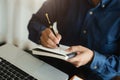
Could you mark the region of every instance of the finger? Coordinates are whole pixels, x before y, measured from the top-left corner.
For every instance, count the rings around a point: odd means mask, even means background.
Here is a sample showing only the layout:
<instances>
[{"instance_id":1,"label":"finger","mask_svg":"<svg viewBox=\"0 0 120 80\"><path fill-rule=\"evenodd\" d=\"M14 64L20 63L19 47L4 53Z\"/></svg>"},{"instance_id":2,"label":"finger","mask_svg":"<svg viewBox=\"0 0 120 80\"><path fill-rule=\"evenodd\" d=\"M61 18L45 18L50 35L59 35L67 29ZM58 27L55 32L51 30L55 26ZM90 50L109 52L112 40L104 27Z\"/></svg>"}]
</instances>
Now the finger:
<instances>
[{"instance_id":1,"label":"finger","mask_svg":"<svg viewBox=\"0 0 120 80\"><path fill-rule=\"evenodd\" d=\"M71 52L78 52L79 51L78 46L71 46L70 48L66 49L66 51Z\"/></svg>"},{"instance_id":2,"label":"finger","mask_svg":"<svg viewBox=\"0 0 120 80\"><path fill-rule=\"evenodd\" d=\"M42 31L41 35L40 40L42 39L46 41L47 39L48 41L50 30L51 29L47 28L43 31Z\"/></svg>"},{"instance_id":3,"label":"finger","mask_svg":"<svg viewBox=\"0 0 120 80\"><path fill-rule=\"evenodd\" d=\"M45 42L40 43L45 47L52 48L56 48L56 44L55 46L50 44L48 44Z\"/></svg>"},{"instance_id":4,"label":"finger","mask_svg":"<svg viewBox=\"0 0 120 80\"><path fill-rule=\"evenodd\" d=\"M52 41L50 37L49 37L52 32L51 31L48 27L47 30L46 28L43 32L42 30L42 34L40 38L41 44L45 46L46 47L52 48L56 48L57 47L55 42Z\"/></svg>"},{"instance_id":5,"label":"finger","mask_svg":"<svg viewBox=\"0 0 120 80\"><path fill-rule=\"evenodd\" d=\"M77 61L74 62L69 62L72 64L76 67L80 67L81 65L82 64Z\"/></svg>"},{"instance_id":6,"label":"finger","mask_svg":"<svg viewBox=\"0 0 120 80\"><path fill-rule=\"evenodd\" d=\"M57 34L56 35L56 36L59 41L59 43L62 38L62 37L59 33Z\"/></svg>"},{"instance_id":7,"label":"finger","mask_svg":"<svg viewBox=\"0 0 120 80\"><path fill-rule=\"evenodd\" d=\"M59 41L56 36L52 33L50 33L49 36L48 36L52 43L54 43L54 46L59 46L56 44L59 44ZM49 41L49 43L50 43L50 42Z\"/></svg>"},{"instance_id":8,"label":"finger","mask_svg":"<svg viewBox=\"0 0 120 80\"><path fill-rule=\"evenodd\" d=\"M58 34L53 34L52 30L49 34L49 37L54 43L58 44L60 40L58 39L61 37L56 35ZM58 38L57 39L57 37L58 37Z\"/></svg>"},{"instance_id":9,"label":"finger","mask_svg":"<svg viewBox=\"0 0 120 80\"><path fill-rule=\"evenodd\" d=\"M83 79L75 75L69 80L83 80Z\"/></svg>"},{"instance_id":10,"label":"finger","mask_svg":"<svg viewBox=\"0 0 120 80\"><path fill-rule=\"evenodd\" d=\"M50 47L50 45L46 43L46 41L41 38L41 44L45 47L51 48Z\"/></svg>"},{"instance_id":11,"label":"finger","mask_svg":"<svg viewBox=\"0 0 120 80\"><path fill-rule=\"evenodd\" d=\"M86 48L82 46L71 46L71 47L66 50L66 51L73 52L82 52L86 50Z\"/></svg>"},{"instance_id":12,"label":"finger","mask_svg":"<svg viewBox=\"0 0 120 80\"><path fill-rule=\"evenodd\" d=\"M67 60L67 61L71 63L77 67L81 66L82 64L82 62L83 60L80 52L77 52L77 55L74 57Z\"/></svg>"},{"instance_id":13,"label":"finger","mask_svg":"<svg viewBox=\"0 0 120 80\"><path fill-rule=\"evenodd\" d=\"M50 28L45 29L43 32L42 30L42 35L45 39L49 38L50 39L56 44L58 44L60 40L59 41L60 37L60 34L57 39L57 35L54 34ZM58 38L59 38L59 39L58 40Z\"/></svg>"},{"instance_id":14,"label":"finger","mask_svg":"<svg viewBox=\"0 0 120 80\"><path fill-rule=\"evenodd\" d=\"M50 39L48 37L46 40L46 37L41 37L41 44L46 47L52 48L56 48L57 47L55 43Z\"/></svg>"}]
</instances>

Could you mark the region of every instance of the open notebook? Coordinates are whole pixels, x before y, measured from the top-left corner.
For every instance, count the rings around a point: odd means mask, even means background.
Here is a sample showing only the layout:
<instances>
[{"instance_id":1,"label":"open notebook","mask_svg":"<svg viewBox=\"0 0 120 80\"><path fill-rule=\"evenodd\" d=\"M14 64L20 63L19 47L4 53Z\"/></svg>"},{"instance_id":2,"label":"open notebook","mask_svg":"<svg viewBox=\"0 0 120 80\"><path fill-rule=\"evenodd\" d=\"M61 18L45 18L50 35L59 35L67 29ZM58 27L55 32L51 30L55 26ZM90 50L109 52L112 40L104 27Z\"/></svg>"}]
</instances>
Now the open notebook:
<instances>
[{"instance_id":1,"label":"open notebook","mask_svg":"<svg viewBox=\"0 0 120 80\"><path fill-rule=\"evenodd\" d=\"M76 56L76 53L74 52L71 53L69 52L64 51L68 48L70 47L64 45L60 45L60 47L53 49L48 48L41 46L43 45L38 45L37 47L32 49L32 53L36 55L46 56L51 57L58 58L64 60L66 60L75 56Z\"/></svg>"},{"instance_id":2,"label":"open notebook","mask_svg":"<svg viewBox=\"0 0 120 80\"><path fill-rule=\"evenodd\" d=\"M65 49L70 48L68 46L65 46L65 45L60 45L61 46L55 49L50 49L50 48L43 47L42 45L38 45L33 43L31 43L35 45L34 48L32 48L32 53L36 55L41 55L42 56L54 57L54 58L58 58L63 60L66 60L75 56L76 54L75 52L71 53L65 51ZM54 29L55 33L58 33L58 30L57 30L57 22L56 22L53 24L53 29ZM33 46L32 47L33 47Z\"/></svg>"}]
</instances>

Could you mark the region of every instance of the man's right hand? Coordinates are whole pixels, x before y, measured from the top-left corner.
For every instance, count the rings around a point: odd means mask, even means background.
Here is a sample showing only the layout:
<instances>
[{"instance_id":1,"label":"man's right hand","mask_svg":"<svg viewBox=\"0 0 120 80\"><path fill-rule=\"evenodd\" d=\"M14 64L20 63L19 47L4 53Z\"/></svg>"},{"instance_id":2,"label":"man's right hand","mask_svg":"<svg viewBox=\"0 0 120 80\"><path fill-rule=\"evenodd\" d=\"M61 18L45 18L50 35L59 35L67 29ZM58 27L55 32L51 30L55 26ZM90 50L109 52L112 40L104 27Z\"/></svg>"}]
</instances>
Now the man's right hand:
<instances>
[{"instance_id":1,"label":"man's right hand","mask_svg":"<svg viewBox=\"0 0 120 80\"><path fill-rule=\"evenodd\" d=\"M55 34L57 35L54 35L50 28L47 28L43 31L42 32L40 38L41 44L46 47L51 48L57 48L57 43L58 45L61 39L61 35L58 33Z\"/></svg>"}]
</instances>

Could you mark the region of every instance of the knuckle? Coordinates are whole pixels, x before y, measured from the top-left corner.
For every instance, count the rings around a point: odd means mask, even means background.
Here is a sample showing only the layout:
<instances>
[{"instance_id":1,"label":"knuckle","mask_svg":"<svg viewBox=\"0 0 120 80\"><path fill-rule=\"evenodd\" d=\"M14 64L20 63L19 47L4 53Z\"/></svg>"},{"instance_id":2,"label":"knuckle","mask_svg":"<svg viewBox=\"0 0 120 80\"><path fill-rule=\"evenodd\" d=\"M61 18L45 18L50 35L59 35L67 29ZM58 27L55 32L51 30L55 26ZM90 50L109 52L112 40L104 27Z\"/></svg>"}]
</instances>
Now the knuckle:
<instances>
[{"instance_id":1,"label":"knuckle","mask_svg":"<svg viewBox=\"0 0 120 80\"><path fill-rule=\"evenodd\" d=\"M49 44L45 44L47 45L45 46L50 48Z\"/></svg>"},{"instance_id":2,"label":"knuckle","mask_svg":"<svg viewBox=\"0 0 120 80\"><path fill-rule=\"evenodd\" d=\"M79 62L78 62L76 63L76 67L78 67L82 64Z\"/></svg>"},{"instance_id":3,"label":"knuckle","mask_svg":"<svg viewBox=\"0 0 120 80\"><path fill-rule=\"evenodd\" d=\"M74 49L74 47L72 45L70 49L72 52Z\"/></svg>"},{"instance_id":4,"label":"knuckle","mask_svg":"<svg viewBox=\"0 0 120 80\"><path fill-rule=\"evenodd\" d=\"M46 41L47 45L48 44L50 43L48 38Z\"/></svg>"},{"instance_id":5,"label":"knuckle","mask_svg":"<svg viewBox=\"0 0 120 80\"><path fill-rule=\"evenodd\" d=\"M40 41L44 40L43 39L42 35L40 38Z\"/></svg>"}]
</instances>

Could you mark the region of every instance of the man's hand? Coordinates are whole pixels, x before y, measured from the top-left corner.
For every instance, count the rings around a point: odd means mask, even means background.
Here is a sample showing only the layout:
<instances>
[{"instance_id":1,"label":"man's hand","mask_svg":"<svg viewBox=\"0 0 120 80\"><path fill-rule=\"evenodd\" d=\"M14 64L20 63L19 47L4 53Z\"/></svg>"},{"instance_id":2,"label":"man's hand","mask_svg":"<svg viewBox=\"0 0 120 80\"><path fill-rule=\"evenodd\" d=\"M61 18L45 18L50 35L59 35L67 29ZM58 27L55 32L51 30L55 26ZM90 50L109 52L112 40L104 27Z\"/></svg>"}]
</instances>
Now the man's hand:
<instances>
[{"instance_id":1,"label":"man's hand","mask_svg":"<svg viewBox=\"0 0 120 80\"><path fill-rule=\"evenodd\" d=\"M70 59L68 59L68 63L69 62L76 66L77 67L79 67L85 65L91 61L93 57L93 55L94 55L92 50L89 49L82 46L73 46L71 47L65 51L73 52L77 52L77 55L74 57Z\"/></svg>"},{"instance_id":2,"label":"man's hand","mask_svg":"<svg viewBox=\"0 0 120 80\"><path fill-rule=\"evenodd\" d=\"M69 80L83 80L83 79L75 75Z\"/></svg>"},{"instance_id":3,"label":"man's hand","mask_svg":"<svg viewBox=\"0 0 120 80\"><path fill-rule=\"evenodd\" d=\"M49 48L57 48L57 43L58 45L61 39L61 35L59 34L54 35L50 28L47 28L43 31L42 31L40 39L42 45Z\"/></svg>"}]
</instances>

